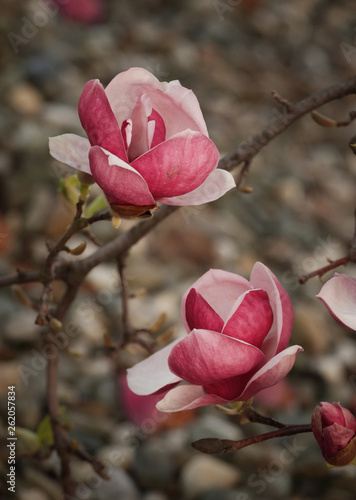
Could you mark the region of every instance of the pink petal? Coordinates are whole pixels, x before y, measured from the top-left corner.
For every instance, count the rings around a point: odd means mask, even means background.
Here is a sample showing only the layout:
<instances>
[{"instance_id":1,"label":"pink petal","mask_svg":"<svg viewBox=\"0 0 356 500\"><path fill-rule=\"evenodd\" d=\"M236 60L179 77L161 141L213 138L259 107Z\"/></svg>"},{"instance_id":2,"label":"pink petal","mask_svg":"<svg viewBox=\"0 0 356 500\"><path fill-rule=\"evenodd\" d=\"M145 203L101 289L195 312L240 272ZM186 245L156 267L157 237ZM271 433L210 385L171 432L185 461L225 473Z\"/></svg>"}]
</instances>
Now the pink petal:
<instances>
[{"instance_id":1,"label":"pink petal","mask_svg":"<svg viewBox=\"0 0 356 500\"><path fill-rule=\"evenodd\" d=\"M91 80L86 84L79 100L78 111L81 122L84 129L92 146L98 145L107 150L122 160L127 161L127 157L120 128L118 123L111 108L103 87L98 80Z\"/></svg>"},{"instance_id":2,"label":"pink petal","mask_svg":"<svg viewBox=\"0 0 356 500\"><path fill-rule=\"evenodd\" d=\"M127 205L154 206L155 202L149 190L146 182L139 173L135 171L132 167L114 155L106 154L99 146L95 146L90 149L89 156L91 171L94 178L97 183L103 190L110 204L117 205Z\"/></svg>"},{"instance_id":3,"label":"pink petal","mask_svg":"<svg viewBox=\"0 0 356 500\"><path fill-rule=\"evenodd\" d=\"M193 130L198 131L207 136L208 135L205 122L200 109L198 101L192 91L182 87L178 81L173 81L169 83L159 81L156 77L146 70L141 68L131 68L124 72L120 73L110 82L105 91L111 106L120 125L126 119L130 118L137 101L142 94L147 94L151 97L154 109L161 115L167 128L167 137L170 137L189 128Z\"/></svg>"},{"instance_id":4,"label":"pink petal","mask_svg":"<svg viewBox=\"0 0 356 500\"><path fill-rule=\"evenodd\" d=\"M266 354L267 359L282 351L288 343L290 338L293 322L293 309L288 295L273 273L267 267L258 261L252 270L250 280L252 286L256 288L260 288L264 290L268 293L270 302L273 312L274 320L270 331L260 349Z\"/></svg>"},{"instance_id":5,"label":"pink petal","mask_svg":"<svg viewBox=\"0 0 356 500\"><path fill-rule=\"evenodd\" d=\"M49 147L51 156L57 160L62 162L78 170L91 174L89 163L89 154L90 144L88 139L72 134L64 134L59 136L49 138Z\"/></svg>"},{"instance_id":6,"label":"pink petal","mask_svg":"<svg viewBox=\"0 0 356 500\"><path fill-rule=\"evenodd\" d=\"M168 364L171 371L184 380L196 385L204 385L216 382L223 379L245 373L257 366L263 361L264 357L263 353L257 348L249 344L223 335L219 333L207 330L194 330L184 338L173 348L168 360Z\"/></svg>"},{"instance_id":7,"label":"pink petal","mask_svg":"<svg viewBox=\"0 0 356 500\"><path fill-rule=\"evenodd\" d=\"M196 281L192 285L185 293L182 298L181 307L182 316L185 328L188 332L190 331L186 317L186 303L187 297L191 289L195 288L197 292L201 294L208 303L225 322L233 305L239 296L252 288L250 284L245 278L233 273L221 270L211 269L202 276Z\"/></svg>"},{"instance_id":8,"label":"pink petal","mask_svg":"<svg viewBox=\"0 0 356 500\"><path fill-rule=\"evenodd\" d=\"M166 139L170 138L188 129L201 133L207 137L208 135L205 123L198 103L192 91L180 86L176 85L169 88L164 92L160 90L150 90L147 92L151 100L153 108L162 116L166 127ZM193 108L189 110L189 105L194 102Z\"/></svg>"},{"instance_id":9,"label":"pink petal","mask_svg":"<svg viewBox=\"0 0 356 500\"><path fill-rule=\"evenodd\" d=\"M120 126L124 120L130 118L137 101L141 95L155 89L163 89L163 84L153 75L148 71L142 68L134 67L118 74L108 85L105 90L112 109Z\"/></svg>"},{"instance_id":10,"label":"pink petal","mask_svg":"<svg viewBox=\"0 0 356 500\"><path fill-rule=\"evenodd\" d=\"M166 412L173 412L191 409L198 407L210 405L225 404L229 402L229 401L212 394L207 394L201 386L191 385L181 385L170 390L162 400L157 403L156 407L159 411Z\"/></svg>"},{"instance_id":11,"label":"pink petal","mask_svg":"<svg viewBox=\"0 0 356 500\"><path fill-rule=\"evenodd\" d=\"M278 354L267 362L261 369L256 372L247 384L243 393L238 396L238 400L246 400L255 395L262 389L273 386L283 379L291 369L295 362L296 356L299 351L303 351L302 347L296 345L288 348Z\"/></svg>"},{"instance_id":12,"label":"pink petal","mask_svg":"<svg viewBox=\"0 0 356 500\"><path fill-rule=\"evenodd\" d=\"M269 303L269 298L267 294L264 290L249 290L238 299L234 306L231 314L227 320L222 331L223 334L251 344L256 347L260 347L271 327L273 320L273 313Z\"/></svg>"},{"instance_id":13,"label":"pink petal","mask_svg":"<svg viewBox=\"0 0 356 500\"><path fill-rule=\"evenodd\" d=\"M188 130L158 145L132 162L132 166L144 177L154 198L165 197L169 197L184 194L197 188L208 176L213 171L217 164L219 156L216 146L205 136L200 133Z\"/></svg>"},{"instance_id":14,"label":"pink petal","mask_svg":"<svg viewBox=\"0 0 356 500\"><path fill-rule=\"evenodd\" d=\"M321 422L323 427L337 423L342 426L346 427L356 432L356 420L352 413L347 409L342 406L338 403L321 402L319 411L321 416Z\"/></svg>"},{"instance_id":15,"label":"pink petal","mask_svg":"<svg viewBox=\"0 0 356 500\"><path fill-rule=\"evenodd\" d=\"M323 429L323 447L322 449L324 458L330 458L340 451L343 450L354 436L355 432L344 427L336 423L335 423Z\"/></svg>"},{"instance_id":16,"label":"pink petal","mask_svg":"<svg viewBox=\"0 0 356 500\"><path fill-rule=\"evenodd\" d=\"M154 124L152 136L148 138L149 148L153 148L165 140L166 136L166 128L163 120L161 116L153 109L151 114L148 118L148 124Z\"/></svg>"},{"instance_id":17,"label":"pink petal","mask_svg":"<svg viewBox=\"0 0 356 500\"><path fill-rule=\"evenodd\" d=\"M182 340L181 338L172 342L168 345L134 366L127 370L127 380L128 386L135 394L142 395L148 395L156 392L164 387L181 381L181 378L173 374L168 367L168 358L175 345Z\"/></svg>"},{"instance_id":18,"label":"pink petal","mask_svg":"<svg viewBox=\"0 0 356 500\"><path fill-rule=\"evenodd\" d=\"M188 206L199 205L217 200L219 198L232 188L236 187L235 181L232 175L227 171L217 168L211 172L205 181L196 189L186 194L175 197L161 197L156 200L167 205L182 206Z\"/></svg>"},{"instance_id":19,"label":"pink petal","mask_svg":"<svg viewBox=\"0 0 356 500\"><path fill-rule=\"evenodd\" d=\"M186 318L190 330L197 329L206 329L221 332L224 323L219 316L196 290L192 288L187 296L186 305Z\"/></svg>"},{"instance_id":20,"label":"pink petal","mask_svg":"<svg viewBox=\"0 0 356 500\"><path fill-rule=\"evenodd\" d=\"M351 329L356 330L356 279L342 274L335 273L334 277L325 283L317 296L326 306L331 314L337 321Z\"/></svg>"},{"instance_id":21,"label":"pink petal","mask_svg":"<svg viewBox=\"0 0 356 500\"><path fill-rule=\"evenodd\" d=\"M192 90L187 89L181 86L180 82L175 81L170 83L165 91L165 95L169 96L186 114L192 118L197 126L199 131L208 137L208 133L206 125L198 100Z\"/></svg>"},{"instance_id":22,"label":"pink petal","mask_svg":"<svg viewBox=\"0 0 356 500\"><path fill-rule=\"evenodd\" d=\"M152 104L147 94L143 94L138 100L131 114L132 128L132 138L128 152L129 161L131 162L149 150L148 132L147 127L148 118L152 112Z\"/></svg>"},{"instance_id":23,"label":"pink petal","mask_svg":"<svg viewBox=\"0 0 356 500\"><path fill-rule=\"evenodd\" d=\"M154 394L142 396L135 394L128 388L126 376L122 374L118 377L119 389L119 399L123 410L127 417L136 425L140 427L153 419L158 425L166 420L167 415L159 415L158 411L155 407L157 402L161 400L164 394Z\"/></svg>"}]
</instances>

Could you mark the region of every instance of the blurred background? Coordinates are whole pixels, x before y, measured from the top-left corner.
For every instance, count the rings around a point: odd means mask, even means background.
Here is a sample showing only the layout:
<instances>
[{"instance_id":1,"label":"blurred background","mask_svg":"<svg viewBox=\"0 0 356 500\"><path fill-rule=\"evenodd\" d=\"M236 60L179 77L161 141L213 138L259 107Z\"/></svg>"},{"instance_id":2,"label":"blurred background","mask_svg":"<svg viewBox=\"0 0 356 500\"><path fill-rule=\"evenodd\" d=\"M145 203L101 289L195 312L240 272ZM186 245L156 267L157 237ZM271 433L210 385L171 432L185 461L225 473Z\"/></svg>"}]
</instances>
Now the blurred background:
<instances>
[{"instance_id":1,"label":"blurred background","mask_svg":"<svg viewBox=\"0 0 356 500\"><path fill-rule=\"evenodd\" d=\"M97 77L105 86L116 74L136 65L147 69L163 82L178 79L198 97L210 134L223 156L254 135L284 111L271 96L273 89L294 103L319 89L356 74L356 21L354 1L296 0L285 2L274 0L66 0L1 1L0 94L0 275L39 268L47 255L46 241L57 241L71 220L74 208L58 195L58 184L70 170L48 156L48 137L66 133L83 134L77 113L78 100L86 81ZM182 332L179 300L190 284L212 266L248 276L257 259L269 266L290 294L295 310L295 324L291 341L305 347L285 382L254 399L256 408L287 423L308 423L316 403L335 400L356 411L356 335L336 323L316 296L323 282L315 278L301 287L298 278L346 254L354 229L356 159L348 146L356 125L338 129L322 128L306 115L271 143L254 160L246 184L254 189L252 195L231 191L220 200L207 206L180 209L131 250L127 268L127 282L134 297L130 302L131 321L136 327L149 328L163 312L168 316L156 335L173 328L177 335ZM73 459L76 499L100 500L149 500L188 499L207 500L294 499L353 500L356 492L355 468L328 469L312 436L307 434L253 446L226 456L206 456L192 450L190 442L205 437L239 438L270 430L258 424L238 426L237 419L210 407L166 417L156 412L151 398L134 398L126 389L124 370L146 355L136 345L112 359L103 345L105 333L118 343L122 334L120 286L114 264L106 263L91 271L68 316L67 325L69 349L61 352L59 394L73 438L107 466L112 478L108 482L93 473L89 464ZM9 288L0 290L0 385L1 435L7 436L7 386L16 385L16 426L35 432L46 415L45 380L46 355L41 350L40 328L33 326L36 312L18 303ZM9 497L24 500L49 500L62 498L57 476L60 463L54 453L34 460L29 438L18 445L16 494ZM343 121L355 107L355 95L325 106L320 112ZM126 221L116 230L109 221L92 226L96 239L105 243L133 225ZM8 449L1 447L0 494L7 499L6 481ZM34 284L23 287L32 300L40 299L41 286ZM338 271L356 277L355 265ZM62 291L60 282L54 289L55 299ZM94 242L88 241L87 254L95 249Z\"/></svg>"}]
</instances>

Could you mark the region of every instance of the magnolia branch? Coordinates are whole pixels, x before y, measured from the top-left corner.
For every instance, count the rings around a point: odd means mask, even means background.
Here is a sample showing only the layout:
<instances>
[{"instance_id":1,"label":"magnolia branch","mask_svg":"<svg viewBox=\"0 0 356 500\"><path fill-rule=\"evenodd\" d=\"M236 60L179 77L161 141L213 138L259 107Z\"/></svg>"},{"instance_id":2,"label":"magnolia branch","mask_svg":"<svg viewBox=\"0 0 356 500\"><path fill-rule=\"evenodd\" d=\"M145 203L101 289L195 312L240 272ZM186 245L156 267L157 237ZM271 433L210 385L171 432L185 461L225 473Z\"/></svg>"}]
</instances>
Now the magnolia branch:
<instances>
[{"instance_id":1,"label":"magnolia branch","mask_svg":"<svg viewBox=\"0 0 356 500\"><path fill-rule=\"evenodd\" d=\"M329 102L336 100L351 94L356 94L356 77L352 77L327 87L312 94L308 97L297 103L293 104L282 98L275 92L272 93L273 97L279 101L284 106L285 112L279 117L274 116L269 124L256 135L252 137L243 143L233 152L225 156L219 163L219 167L231 171L243 162L250 162L252 158L276 137L299 118Z\"/></svg>"},{"instance_id":2,"label":"magnolia branch","mask_svg":"<svg viewBox=\"0 0 356 500\"><path fill-rule=\"evenodd\" d=\"M354 213L355 221L355 226L353 238L350 247L348 254L345 256L333 261L329 261L329 264L322 267L303 276L299 280L299 284L304 284L310 279L316 276L320 278L325 274L330 271L336 269L337 267L344 266L348 265L348 263L356 263L356 209Z\"/></svg>"},{"instance_id":3,"label":"magnolia branch","mask_svg":"<svg viewBox=\"0 0 356 500\"><path fill-rule=\"evenodd\" d=\"M312 430L310 423L305 425L287 425L280 429L248 438L236 441L223 439L211 438L207 438L201 439L192 443L193 448L194 448L201 452L208 454L230 453L248 446L268 440L280 437L290 436L302 433L311 432Z\"/></svg>"}]
</instances>

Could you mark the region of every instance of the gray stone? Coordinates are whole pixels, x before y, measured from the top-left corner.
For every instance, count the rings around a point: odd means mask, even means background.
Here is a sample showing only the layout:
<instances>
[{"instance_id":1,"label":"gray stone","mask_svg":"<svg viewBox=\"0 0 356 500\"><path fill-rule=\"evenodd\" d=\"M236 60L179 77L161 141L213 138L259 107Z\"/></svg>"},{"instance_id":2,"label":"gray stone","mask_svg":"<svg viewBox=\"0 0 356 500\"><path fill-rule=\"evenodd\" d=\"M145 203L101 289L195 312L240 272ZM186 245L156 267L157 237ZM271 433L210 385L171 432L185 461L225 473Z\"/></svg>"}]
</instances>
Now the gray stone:
<instances>
[{"instance_id":1,"label":"gray stone","mask_svg":"<svg viewBox=\"0 0 356 500\"><path fill-rule=\"evenodd\" d=\"M241 475L239 470L231 465L221 460L211 456L201 455L196 455L187 462L182 469L181 474L181 480L183 489L187 497L192 498L202 493L211 489L228 489L238 483Z\"/></svg>"}]
</instances>

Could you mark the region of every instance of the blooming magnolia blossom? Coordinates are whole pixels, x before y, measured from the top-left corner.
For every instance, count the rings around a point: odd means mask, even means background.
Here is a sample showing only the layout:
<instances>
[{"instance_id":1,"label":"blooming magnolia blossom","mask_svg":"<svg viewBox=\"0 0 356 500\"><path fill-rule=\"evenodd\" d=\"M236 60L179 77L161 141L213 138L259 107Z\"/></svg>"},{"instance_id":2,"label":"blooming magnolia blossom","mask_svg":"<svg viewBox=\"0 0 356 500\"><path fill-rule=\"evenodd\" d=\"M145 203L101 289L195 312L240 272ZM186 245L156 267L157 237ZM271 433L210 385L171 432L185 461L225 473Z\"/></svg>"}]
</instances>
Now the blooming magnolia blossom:
<instances>
[{"instance_id":1,"label":"blooming magnolia blossom","mask_svg":"<svg viewBox=\"0 0 356 500\"><path fill-rule=\"evenodd\" d=\"M91 80L86 84L79 101L79 116L88 139L72 134L67 134L50 138L50 152L52 156L74 168L92 175L105 194L111 206L120 215L149 216L152 209L156 208L156 202L177 206L202 204L219 198L236 185L231 173L217 168L219 157L217 148L209 138L205 122L197 99L191 90L186 89L177 81L161 82L148 71L141 68L132 68L114 77L105 90L98 80Z\"/></svg>"},{"instance_id":2,"label":"blooming magnolia blossom","mask_svg":"<svg viewBox=\"0 0 356 500\"><path fill-rule=\"evenodd\" d=\"M356 419L349 410L343 407L338 403L321 402L316 408L312 416L311 424L313 433L320 447L323 456L328 463L337 466L347 465L355 459L356 449L356 444L355 440L356 430Z\"/></svg>"},{"instance_id":3,"label":"blooming magnolia blossom","mask_svg":"<svg viewBox=\"0 0 356 500\"><path fill-rule=\"evenodd\" d=\"M261 263L256 263L251 274L250 282L241 276L221 270L210 270L200 278L187 290L182 300L182 309L183 321L189 335L177 340L128 370L128 384L132 391L140 395L151 394L163 388L172 388L157 405L158 410L169 412L189 409L201 406L247 400L258 393L262 389L275 385L290 371L295 361L296 355L302 348L296 345L286 348L290 338L293 320L293 311L288 295L272 272ZM189 382L184 384L176 385L182 381Z\"/></svg>"},{"instance_id":4,"label":"blooming magnolia blossom","mask_svg":"<svg viewBox=\"0 0 356 500\"><path fill-rule=\"evenodd\" d=\"M333 317L339 322L351 329L356 330L356 279L342 274L335 273L334 277L325 283L317 297L324 302L324 303Z\"/></svg>"}]
</instances>

